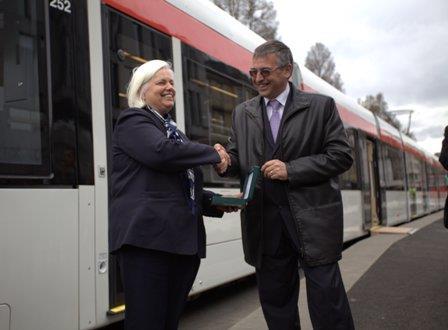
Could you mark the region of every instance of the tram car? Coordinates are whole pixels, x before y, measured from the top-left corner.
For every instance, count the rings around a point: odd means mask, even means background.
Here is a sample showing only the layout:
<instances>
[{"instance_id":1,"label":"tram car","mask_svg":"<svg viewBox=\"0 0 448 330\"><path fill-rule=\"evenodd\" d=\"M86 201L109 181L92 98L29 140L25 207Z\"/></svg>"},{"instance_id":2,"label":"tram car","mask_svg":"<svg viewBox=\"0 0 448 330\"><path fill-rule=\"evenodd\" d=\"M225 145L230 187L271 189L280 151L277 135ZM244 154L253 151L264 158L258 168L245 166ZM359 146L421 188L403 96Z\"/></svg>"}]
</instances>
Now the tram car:
<instances>
[{"instance_id":1,"label":"tram car","mask_svg":"<svg viewBox=\"0 0 448 330\"><path fill-rule=\"evenodd\" d=\"M172 61L175 73L176 99L175 118L178 125L191 139L210 144L226 142L230 129L232 112L236 105L256 95L247 72L251 64L252 51L264 40L207 0L100 0L51 0L21 1L5 0L0 2L0 251L0 330L26 330L95 329L123 318L124 300L116 261L108 254L108 212L110 193L111 137L117 116L127 105L125 91L132 69L148 60L158 58ZM303 91L329 95L334 98L353 148L354 165L339 178L344 204L344 240L349 241L367 235L371 226L400 224L441 209L446 195L445 172L434 157L423 150L414 142L306 69L295 66L292 82ZM232 213L220 220L206 219L207 252L192 290L195 294L251 274L254 270L243 261L239 214ZM204 167L206 188L232 195L240 189L237 180L218 177L211 168Z\"/></svg>"}]
</instances>

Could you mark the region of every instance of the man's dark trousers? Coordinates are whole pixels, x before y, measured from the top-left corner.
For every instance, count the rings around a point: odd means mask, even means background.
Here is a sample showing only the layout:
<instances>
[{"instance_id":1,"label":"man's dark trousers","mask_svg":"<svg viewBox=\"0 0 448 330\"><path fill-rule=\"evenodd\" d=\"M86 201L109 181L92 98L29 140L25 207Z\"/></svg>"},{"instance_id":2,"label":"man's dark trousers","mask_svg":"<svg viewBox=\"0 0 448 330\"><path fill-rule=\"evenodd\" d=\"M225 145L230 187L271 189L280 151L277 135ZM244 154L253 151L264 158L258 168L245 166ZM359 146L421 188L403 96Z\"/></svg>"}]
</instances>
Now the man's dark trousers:
<instances>
[{"instance_id":1,"label":"man's dark trousers","mask_svg":"<svg viewBox=\"0 0 448 330\"><path fill-rule=\"evenodd\" d=\"M281 330L292 329L300 329L298 311L298 297L300 280L298 275L299 255L296 246L291 240L281 218L277 218L278 224L283 230L280 238L278 247L273 254L264 254L261 267L256 269L259 294L264 315L269 328ZM308 308L314 329L354 329L350 308L337 261L323 266L309 267L302 263L301 267L305 273L307 289ZM272 208L264 214L268 215L273 212Z\"/></svg>"}]
</instances>

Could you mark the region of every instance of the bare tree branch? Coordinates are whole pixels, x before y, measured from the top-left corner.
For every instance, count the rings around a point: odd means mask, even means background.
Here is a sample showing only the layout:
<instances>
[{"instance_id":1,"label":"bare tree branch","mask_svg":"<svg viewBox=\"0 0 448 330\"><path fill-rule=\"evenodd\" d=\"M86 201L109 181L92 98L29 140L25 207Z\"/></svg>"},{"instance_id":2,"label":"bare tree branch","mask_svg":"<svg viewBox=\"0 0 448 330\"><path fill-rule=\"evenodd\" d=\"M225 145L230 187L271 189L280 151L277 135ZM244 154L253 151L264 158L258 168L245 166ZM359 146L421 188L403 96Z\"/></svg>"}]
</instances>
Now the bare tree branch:
<instances>
[{"instance_id":1,"label":"bare tree branch","mask_svg":"<svg viewBox=\"0 0 448 330\"><path fill-rule=\"evenodd\" d=\"M277 38L278 21L276 21L276 11L273 4L270 0L212 0L216 5L227 12L259 35L268 40Z\"/></svg>"},{"instance_id":2,"label":"bare tree branch","mask_svg":"<svg viewBox=\"0 0 448 330\"><path fill-rule=\"evenodd\" d=\"M305 62L305 66L317 75L332 85L340 91L345 92L340 74L335 71L335 64L330 51L324 44L318 42L313 46L312 46L307 55Z\"/></svg>"},{"instance_id":3,"label":"bare tree branch","mask_svg":"<svg viewBox=\"0 0 448 330\"><path fill-rule=\"evenodd\" d=\"M406 133L399 120L397 119L395 114L388 111L388 104L385 99L384 95L380 92L375 96L371 95L367 95L364 100L358 99L358 103L372 112L399 130L403 133L407 135L411 138L415 140L415 136L413 132Z\"/></svg>"}]
</instances>

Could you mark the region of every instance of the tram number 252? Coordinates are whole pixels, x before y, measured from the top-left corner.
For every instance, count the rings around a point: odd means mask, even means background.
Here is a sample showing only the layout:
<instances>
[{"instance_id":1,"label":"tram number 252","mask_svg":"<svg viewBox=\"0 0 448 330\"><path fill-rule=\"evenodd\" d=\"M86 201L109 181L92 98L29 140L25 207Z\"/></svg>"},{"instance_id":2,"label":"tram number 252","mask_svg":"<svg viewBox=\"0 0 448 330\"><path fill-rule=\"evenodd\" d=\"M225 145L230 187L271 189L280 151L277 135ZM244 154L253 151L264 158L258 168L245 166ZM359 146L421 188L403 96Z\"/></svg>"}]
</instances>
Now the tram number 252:
<instances>
[{"instance_id":1,"label":"tram number 252","mask_svg":"<svg viewBox=\"0 0 448 330\"><path fill-rule=\"evenodd\" d=\"M49 6L64 12L71 13L71 4L70 0L51 0Z\"/></svg>"}]
</instances>

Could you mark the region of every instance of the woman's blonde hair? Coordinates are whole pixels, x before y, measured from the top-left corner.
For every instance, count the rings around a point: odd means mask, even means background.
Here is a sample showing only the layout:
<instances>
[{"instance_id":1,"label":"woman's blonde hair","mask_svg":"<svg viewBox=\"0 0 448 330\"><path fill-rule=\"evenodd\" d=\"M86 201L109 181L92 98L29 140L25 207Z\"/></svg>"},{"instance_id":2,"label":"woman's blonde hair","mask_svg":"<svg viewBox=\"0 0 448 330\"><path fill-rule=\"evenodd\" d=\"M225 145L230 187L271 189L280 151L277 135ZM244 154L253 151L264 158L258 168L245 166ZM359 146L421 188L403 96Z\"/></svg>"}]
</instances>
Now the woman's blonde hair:
<instances>
[{"instance_id":1,"label":"woman's blonde hair","mask_svg":"<svg viewBox=\"0 0 448 330\"><path fill-rule=\"evenodd\" d=\"M143 94L145 94L141 92L147 90L142 87L148 82L149 82L158 71L164 68L167 68L171 70L171 64L167 62L160 60L152 60L145 63L138 67L134 68L132 77L130 81L127 89L127 93L128 103L129 107L135 107L140 108L145 106L145 102L143 98Z\"/></svg>"}]
</instances>

